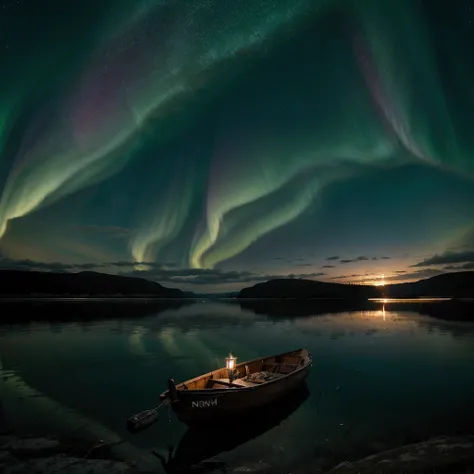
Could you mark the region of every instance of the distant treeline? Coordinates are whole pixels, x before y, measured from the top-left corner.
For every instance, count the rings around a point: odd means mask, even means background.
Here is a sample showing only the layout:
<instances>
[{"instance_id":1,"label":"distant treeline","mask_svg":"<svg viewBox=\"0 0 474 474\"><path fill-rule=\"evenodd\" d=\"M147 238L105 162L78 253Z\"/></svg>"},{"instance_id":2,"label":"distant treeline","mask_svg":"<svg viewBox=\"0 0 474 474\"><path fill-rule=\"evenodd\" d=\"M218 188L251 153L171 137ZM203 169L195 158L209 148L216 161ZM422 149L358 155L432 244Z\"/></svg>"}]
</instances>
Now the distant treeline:
<instances>
[{"instance_id":1,"label":"distant treeline","mask_svg":"<svg viewBox=\"0 0 474 474\"><path fill-rule=\"evenodd\" d=\"M432 297L459 298L474 298L474 271L447 273L416 282L378 286L332 283L300 279L277 279L258 284L240 291L238 298L286 298L307 299L311 298L357 300L366 300L372 298L409 298Z\"/></svg>"}]
</instances>

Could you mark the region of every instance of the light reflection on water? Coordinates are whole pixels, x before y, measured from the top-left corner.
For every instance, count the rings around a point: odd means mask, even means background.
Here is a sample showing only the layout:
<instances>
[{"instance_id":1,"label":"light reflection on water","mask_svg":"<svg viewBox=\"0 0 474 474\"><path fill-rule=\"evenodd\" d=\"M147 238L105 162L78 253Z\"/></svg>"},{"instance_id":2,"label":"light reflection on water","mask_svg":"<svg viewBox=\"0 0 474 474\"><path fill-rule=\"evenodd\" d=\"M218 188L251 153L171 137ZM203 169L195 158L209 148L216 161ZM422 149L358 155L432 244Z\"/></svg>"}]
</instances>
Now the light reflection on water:
<instances>
[{"instance_id":1,"label":"light reflection on water","mask_svg":"<svg viewBox=\"0 0 474 474\"><path fill-rule=\"evenodd\" d=\"M169 423L166 416L146 432L131 436L124 430L126 416L155 405L169 377L184 380L222 365L230 348L241 361L305 346L313 353L314 363L308 380L309 396L289 417L259 436L219 455L219 459L231 466L270 466L273 472L322 466L415 439L451 432L474 420L474 408L469 394L474 391L474 324L466 322L448 322L382 304L375 308L311 315L311 308L288 307L283 314L259 307L257 313L234 303L207 302L168 310L139 319L125 318L93 322L49 323L3 326L0 332L0 357L2 364L2 400L8 416L21 428L65 433L78 428L80 418L90 431L126 439L130 444L148 453L154 448L165 454L168 446L179 444L187 428L176 421ZM62 409L73 410L79 417L68 418L58 414ZM35 397L42 397L50 401L42 406ZM22 384L36 390L36 395L25 390ZM287 313L305 316L290 317Z\"/></svg>"},{"instance_id":2,"label":"light reflection on water","mask_svg":"<svg viewBox=\"0 0 474 474\"><path fill-rule=\"evenodd\" d=\"M432 297L420 297L416 298L369 298L369 300L378 303L416 303L431 302L435 302L450 301L452 298L440 297L436 298Z\"/></svg>"}]
</instances>

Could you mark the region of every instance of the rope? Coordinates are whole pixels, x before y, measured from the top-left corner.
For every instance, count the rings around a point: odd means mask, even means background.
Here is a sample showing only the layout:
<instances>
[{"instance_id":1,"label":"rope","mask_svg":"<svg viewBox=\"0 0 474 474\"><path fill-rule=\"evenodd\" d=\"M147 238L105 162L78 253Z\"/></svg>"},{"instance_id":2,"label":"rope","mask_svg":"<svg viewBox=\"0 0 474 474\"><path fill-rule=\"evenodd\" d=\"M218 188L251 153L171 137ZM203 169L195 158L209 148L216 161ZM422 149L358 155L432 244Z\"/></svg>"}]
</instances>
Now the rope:
<instances>
[{"instance_id":1,"label":"rope","mask_svg":"<svg viewBox=\"0 0 474 474\"><path fill-rule=\"evenodd\" d=\"M111 443L112 442L106 443L104 443L104 441L100 439L100 436L94 443L92 446L89 450L84 457L84 459L87 458L92 451L94 449L98 446L95 446L99 443L101 443L102 446L104 446Z\"/></svg>"}]
</instances>

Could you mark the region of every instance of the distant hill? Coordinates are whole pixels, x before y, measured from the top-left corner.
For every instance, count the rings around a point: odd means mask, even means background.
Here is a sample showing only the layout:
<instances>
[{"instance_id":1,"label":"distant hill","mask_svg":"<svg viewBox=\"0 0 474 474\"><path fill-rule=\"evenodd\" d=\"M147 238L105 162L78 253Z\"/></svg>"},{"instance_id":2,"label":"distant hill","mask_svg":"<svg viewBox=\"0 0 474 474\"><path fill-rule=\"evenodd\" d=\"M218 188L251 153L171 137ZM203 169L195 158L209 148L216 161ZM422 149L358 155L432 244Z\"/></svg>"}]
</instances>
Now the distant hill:
<instances>
[{"instance_id":1,"label":"distant hill","mask_svg":"<svg viewBox=\"0 0 474 474\"><path fill-rule=\"evenodd\" d=\"M106 296L176 298L233 298L283 298L306 299L313 298L338 300L364 300L381 297L392 298L440 297L457 298L474 298L474 271L448 273L411 283L393 284L378 287L367 285L361 285L334 283L300 279L275 279L242 289L239 293L204 294L188 292L164 287L158 283L141 278L129 277L94 272L62 273L10 270L0 270L0 296L65 296Z\"/></svg>"},{"instance_id":2,"label":"distant hill","mask_svg":"<svg viewBox=\"0 0 474 474\"><path fill-rule=\"evenodd\" d=\"M383 287L379 287L383 296L394 298L434 297L463 298L467 298L474 297L474 271L465 271L463 272L456 272L443 274L415 282L398 284L387 285Z\"/></svg>"},{"instance_id":3,"label":"distant hill","mask_svg":"<svg viewBox=\"0 0 474 474\"><path fill-rule=\"evenodd\" d=\"M182 298L186 296L180 289L172 289L164 287L158 283L139 278L128 277L95 272L61 273L30 271L0 270L0 296L65 296L129 296L138 296L168 298Z\"/></svg>"},{"instance_id":4,"label":"distant hill","mask_svg":"<svg viewBox=\"0 0 474 474\"><path fill-rule=\"evenodd\" d=\"M245 288L240 291L238 298L295 298L299 299L316 298L358 300L383 297L394 298L438 297L459 298L467 298L474 297L474 272L464 272L448 273L411 283L393 284L382 286L357 285L325 282L299 279L277 279L257 284L251 287Z\"/></svg>"},{"instance_id":5,"label":"distant hill","mask_svg":"<svg viewBox=\"0 0 474 474\"><path fill-rule=\"evenodd\" d=\"M242 289L238 295L238 298L316 298L339 299L365 299L378 297L380 294L376 287L364 285L353 285L336 283L332 283L300 279L277 279L257 284L251 287Z\"/></svg>"}]
</instances>

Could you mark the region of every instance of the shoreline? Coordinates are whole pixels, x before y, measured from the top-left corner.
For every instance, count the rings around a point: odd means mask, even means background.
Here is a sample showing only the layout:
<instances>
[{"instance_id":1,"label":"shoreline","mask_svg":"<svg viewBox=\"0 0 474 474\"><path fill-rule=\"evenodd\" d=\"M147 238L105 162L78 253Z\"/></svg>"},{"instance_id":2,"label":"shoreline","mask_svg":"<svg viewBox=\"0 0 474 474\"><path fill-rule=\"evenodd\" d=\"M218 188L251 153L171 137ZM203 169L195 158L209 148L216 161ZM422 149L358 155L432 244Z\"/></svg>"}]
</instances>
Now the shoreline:
<instances>
[{"instance_id":1,"label":"shoreline","mask_svg":"<svg viewBox=\"0 0 474 474\"><path fill-rule=\"evenodd\" d=\"M98 440L94 442L79 438L9 434L0 434L0 472L18 472L35 474L52 472L59 473L119 474L150 474L157 471L139 467L139 460L125 460L113 452L114 444ZM468 474L474 472L474 434L464 436L441 436L379 452L352 462L344 461L327 470L309 466L294 470L295 474L323 473L332 474L375 474L404 473L408 474L433 473ZM256 473L246 464L228 468L227 472L239 472L243 470ZM263 464L268 467L266 460L262 460ZM191 471L193 466L187 466Z\"/></svg>"},{"instance_id":2,"label":"shoreline","mask_svg":"<svg viewBox=\"0 0 474 474\"><path fill-rule=\"evenodd\" d=\"M107 473L116 474L130 474L152 472L140 469L135 461L122 459L113 453L113 444L99 440L95 442L88 442L84 439L46 436L21 436L12 433L8 434L0 434L0 472L45 473L51 472L60 473L74 473L87 472L91 474Z\"/></svg>"},{"instance_id":3,"label":"shoreline","mask_svg":"<svg viewBox=\"0 0 474 474\"><path fill-rule=\"evenodd\" d=\"M469 474L474 473L474 435L466 435L464 436L440 436L416 443L405 445L370 455L354 462L343 462L332 469L328 473L347 474L362 474L415 473L419 474L424 473Z\"/></svg>"}]
</instances>

